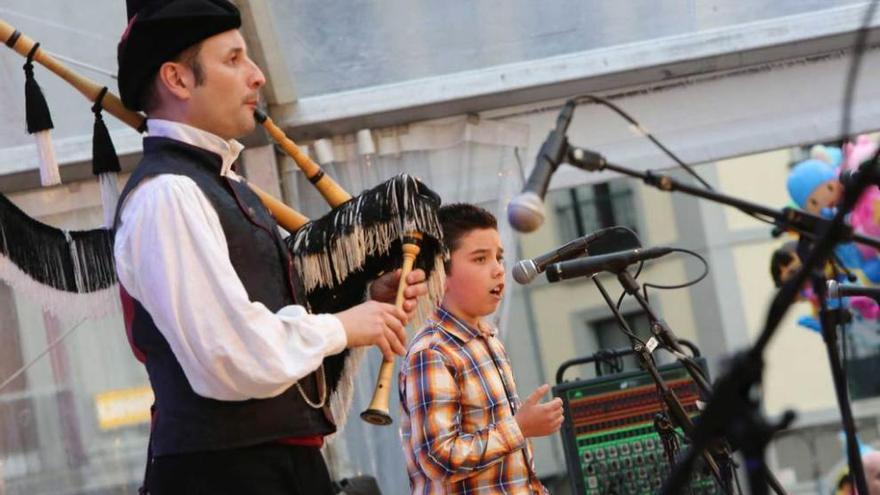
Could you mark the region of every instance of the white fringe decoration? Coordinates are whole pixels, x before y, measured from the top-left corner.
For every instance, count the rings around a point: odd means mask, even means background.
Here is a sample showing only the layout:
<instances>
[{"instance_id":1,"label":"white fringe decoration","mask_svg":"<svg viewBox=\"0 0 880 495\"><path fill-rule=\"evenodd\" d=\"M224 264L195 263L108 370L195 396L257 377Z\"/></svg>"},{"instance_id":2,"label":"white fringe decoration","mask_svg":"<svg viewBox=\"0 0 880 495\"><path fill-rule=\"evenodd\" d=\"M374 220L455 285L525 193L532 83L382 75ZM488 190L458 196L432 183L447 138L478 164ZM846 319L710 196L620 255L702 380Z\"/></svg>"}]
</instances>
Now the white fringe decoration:
<instances>
[{"instance_id":1,"label":"white fringe decoration","mask_svg":"<svg viewBox=\"0 0 880 495\"><path fill-rule=\"evenodd\" d=\"M8 284L15 292L17 298L24 299L51 313L61 320L69 322L81 320L85 318L92 319L103 318L122 311L119 297L118 284L114 284L104 289L87 293L62 291L38 282L24 272L8 258L0 253L0 280ZM84 275L78 272L77 279L82 280Z\"/></svg>"},{"instance_id":2,"label":"white fringe decoration","mask_svg":"<svg viewBox=\"0 0 880 495\"><path fill-rule=\"evenodd\" d=\"M106 172L98 175L101 194L105 228L112 229L114 222L116 210L120 195L118 185L118 173L114 172Z\"/></svg>"},{"instance_id":3,"label":"white fringe decoration","mask_svg":"<svg viewBox=\"0 0 880 495\"><path fill-rule=\"evenodd\" d=\"M41 183L43 187L53 186L61 183L59 168L54 149L49 129L33 133L36 143L39 159L39 168Z\"/></svg>"},{"instance_id":4,"label":"white fringe decoration","mask_svg":"<svg viewBox=\"0 0 880 495\"><path fill-rule=\"evenodd\" d=\"M330 399L330 408L337 426L336 433L328 437L328 441L337 438L337 435L342 433L346 424L353 397L355 384L355 378L363 361L369 347L364 346L356 348L350 350L344 361L343 370L336 388Z\"/></svg>"},{"instance_id":5,"label":"white fringe decoration","mask_svg":"<svg viewBox=\"0 0 880 495\"><path fill-rule=\"evenodd\" d=\"M368 256L379 256L388 254L391 245L411 232L423 232L439 239L441 230L436 217L436 211L414 200L418 193L415 179L405 177L387 181L382 201L386 201L388 220L382 223L374 222L364 226L363 209L378 207L370 201L377 201L376 196L368 192L357 197L342 207L330 213L334 229L328 233L324 223L311 222L299 230L295 235L292 252L296 253L295 262L307 293L318 287L332 288L346 278L350 273L362 269ZM308 245L317 241L321 244L323 252L309 252ZM398 204L398 192L403 198L404 204Z\"/></svg>"}]
</instances>

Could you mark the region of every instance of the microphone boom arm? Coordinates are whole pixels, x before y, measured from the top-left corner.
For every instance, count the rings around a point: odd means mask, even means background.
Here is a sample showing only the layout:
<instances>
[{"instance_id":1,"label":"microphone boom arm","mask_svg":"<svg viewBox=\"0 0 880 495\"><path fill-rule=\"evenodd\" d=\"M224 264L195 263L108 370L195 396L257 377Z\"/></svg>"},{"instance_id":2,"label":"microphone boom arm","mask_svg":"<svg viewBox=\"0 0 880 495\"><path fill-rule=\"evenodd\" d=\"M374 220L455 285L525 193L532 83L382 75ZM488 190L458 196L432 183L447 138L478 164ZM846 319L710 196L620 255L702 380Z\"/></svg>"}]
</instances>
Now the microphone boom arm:
<instances>
[{"instance_id":1,"label":"microphone boom arm","mask_svg":"<svg viewBox=\"0 0 880 495\"><path fill-rule=\"evenodd\" d=\"M760 215L772 219L777 226L785 230L792 230L802 235L813 236L821 228L826 228L832 221L816 215L794 208L775 209L710 190L685 184L667 175L648 170L643 172L607 162L601 154L576 147L569 147L569 164L586 171L599 171L610 170L631 177L640 179L646 184L667 192L679 191L683 193L734 207L745 212ZM880 239L855 233L851 226L845 224L840 227L843 240L852 241L868 246L880 249Z\"/></svg>"}]
</instances>

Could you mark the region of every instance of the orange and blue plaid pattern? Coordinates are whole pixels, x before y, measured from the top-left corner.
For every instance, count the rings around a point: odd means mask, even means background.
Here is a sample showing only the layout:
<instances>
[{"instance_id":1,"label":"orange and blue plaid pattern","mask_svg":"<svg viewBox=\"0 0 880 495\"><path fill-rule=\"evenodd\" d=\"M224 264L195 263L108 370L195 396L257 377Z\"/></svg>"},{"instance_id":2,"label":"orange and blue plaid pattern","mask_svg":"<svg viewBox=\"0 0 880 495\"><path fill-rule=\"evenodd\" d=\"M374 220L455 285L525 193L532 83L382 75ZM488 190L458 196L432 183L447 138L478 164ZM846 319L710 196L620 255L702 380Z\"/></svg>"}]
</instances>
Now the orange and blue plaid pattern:
<instances>
[{"instance_id":1,"label":"orange and blue plaid pattern","mask_svg":"<svg viewBox=\"0 0 880 495\"><path fill-rule=\"evenodd\" d=\"M402 407L401 435L413 494L547 494L535 473L531 445L522 435L514 416L519 403L507 354L494 329L486 333L473 329L439 307L426 326L413 338L399 375L399 390Z\"/></svg>"}]
</instances>

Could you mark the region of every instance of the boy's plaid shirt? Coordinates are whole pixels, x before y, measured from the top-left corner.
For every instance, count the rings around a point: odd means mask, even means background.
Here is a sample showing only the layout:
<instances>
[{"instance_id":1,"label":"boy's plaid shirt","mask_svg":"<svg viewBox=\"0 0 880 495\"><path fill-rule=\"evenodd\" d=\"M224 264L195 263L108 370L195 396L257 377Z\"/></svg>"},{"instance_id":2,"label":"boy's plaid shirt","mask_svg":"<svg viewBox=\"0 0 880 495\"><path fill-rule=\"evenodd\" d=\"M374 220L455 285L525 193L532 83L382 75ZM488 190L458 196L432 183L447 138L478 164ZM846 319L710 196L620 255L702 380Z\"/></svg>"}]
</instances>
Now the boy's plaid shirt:
<instances>
[{"instance_id":1,"label":"boy's plaid shirt","mask_svg":"<svg viewBox=\"0 0 880 495\"><path fill-rule=\"evenodd\" d=\"M547 494L535 473L531 445L523 436L513 415L520 405L507 355L495 329L489 334L483 334L460 321L442 308L438 308L426 326L413 339L399 375L399 390L402 407L401 434L413 494Z\"/></svg>"}]
</instances>

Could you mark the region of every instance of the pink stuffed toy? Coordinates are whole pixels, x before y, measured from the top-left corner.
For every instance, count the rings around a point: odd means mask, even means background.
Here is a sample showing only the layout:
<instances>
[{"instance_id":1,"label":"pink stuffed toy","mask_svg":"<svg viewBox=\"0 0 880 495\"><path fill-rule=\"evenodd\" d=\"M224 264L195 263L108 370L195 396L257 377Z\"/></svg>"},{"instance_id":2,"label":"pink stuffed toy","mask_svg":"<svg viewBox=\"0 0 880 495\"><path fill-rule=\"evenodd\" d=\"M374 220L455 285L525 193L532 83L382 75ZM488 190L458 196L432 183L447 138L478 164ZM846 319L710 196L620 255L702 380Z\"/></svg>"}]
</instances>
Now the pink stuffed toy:
<instances>
[{"instance_id":1,"label":"pink stuffed toy","mask_svg":"<svg viewBox=\"0 0 880 495\"><path fill-rule=\"evenodd\" d=\"M867 188L857 203L850 216L850 222L856 232L868 236L880 238L880 189L872 185ZM844 147L844 159L842 165L842 170L855 170L865 161L874 157L878 146L868 136L859 135L854 143L847 143ZM857 247L864 258L876 258L878 254L877 249L867 246L858 243Z\"/></svg>"}]
</instances>

